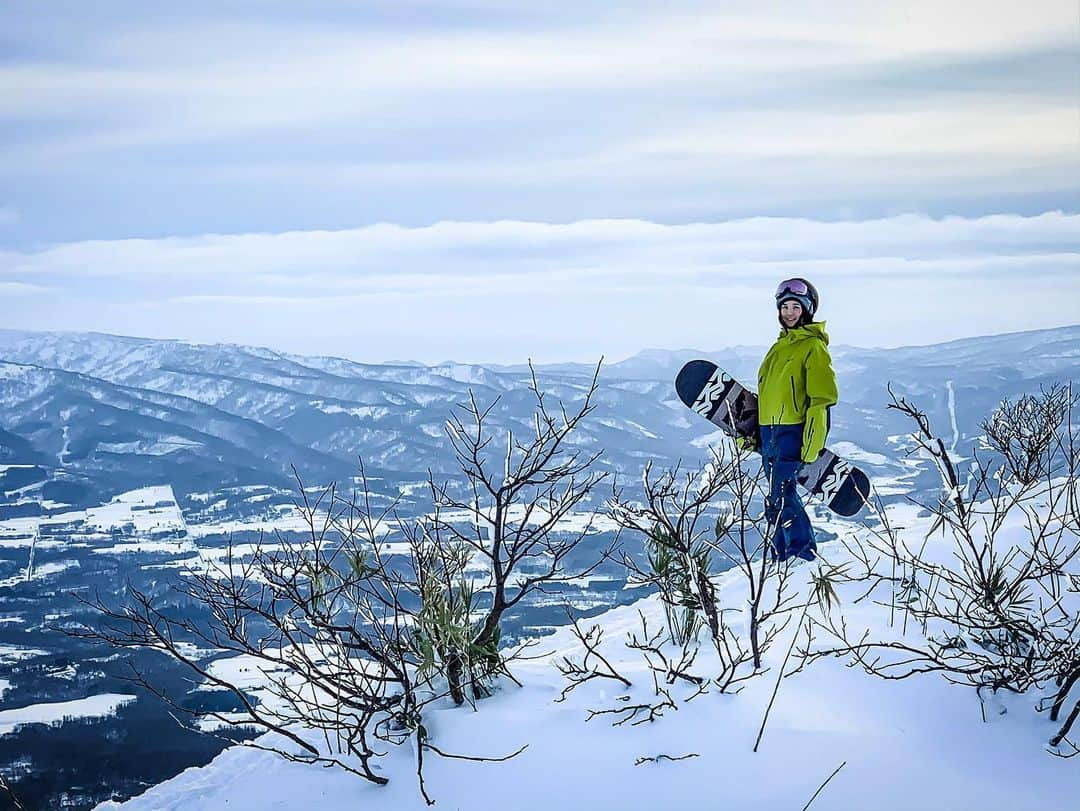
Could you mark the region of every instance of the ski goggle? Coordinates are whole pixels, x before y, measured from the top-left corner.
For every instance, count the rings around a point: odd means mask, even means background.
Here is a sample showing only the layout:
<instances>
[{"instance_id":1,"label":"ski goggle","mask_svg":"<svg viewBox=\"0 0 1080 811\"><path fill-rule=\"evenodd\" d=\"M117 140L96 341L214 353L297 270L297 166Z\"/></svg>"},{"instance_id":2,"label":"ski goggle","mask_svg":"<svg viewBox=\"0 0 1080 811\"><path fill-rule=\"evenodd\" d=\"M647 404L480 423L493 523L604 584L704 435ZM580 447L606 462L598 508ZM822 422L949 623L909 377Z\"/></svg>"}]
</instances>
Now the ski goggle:
<instances>
[{"instance_id":1,"label":"ski goggle","mask_svg":"<svg viewBox=\"0 0 1080 811\"><path fill-rule=\"evenodd\" d=\"M790 294L801 296L809 296L809 288L806 282L801 279L796 278L783 281L778 285L775 296L778 300L782 296Z\"/></svg>"}]
</instances>

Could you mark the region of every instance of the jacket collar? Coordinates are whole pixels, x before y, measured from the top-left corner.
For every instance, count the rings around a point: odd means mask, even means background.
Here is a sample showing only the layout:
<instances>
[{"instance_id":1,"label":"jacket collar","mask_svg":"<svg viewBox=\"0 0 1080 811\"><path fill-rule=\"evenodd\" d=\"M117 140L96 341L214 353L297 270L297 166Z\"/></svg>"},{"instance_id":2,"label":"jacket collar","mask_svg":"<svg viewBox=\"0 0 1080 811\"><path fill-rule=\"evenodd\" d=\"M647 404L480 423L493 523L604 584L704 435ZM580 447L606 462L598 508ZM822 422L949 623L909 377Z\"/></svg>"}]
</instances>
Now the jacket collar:
<instances>
[{"instance_id":1,"label":"jacket collar","mask_svg":"<svg viewBox=\"0 0 1080 811\"><path fill-rule=\"evenodd\" d=\"M813 337L819 338L828 346L829 338L825 328L826 322L823 321L819 322L814 322L798 327L790 329L784 328L781 331L778 340L783 340L789 342L798 342Z\"/></svg>"}]
</instances>

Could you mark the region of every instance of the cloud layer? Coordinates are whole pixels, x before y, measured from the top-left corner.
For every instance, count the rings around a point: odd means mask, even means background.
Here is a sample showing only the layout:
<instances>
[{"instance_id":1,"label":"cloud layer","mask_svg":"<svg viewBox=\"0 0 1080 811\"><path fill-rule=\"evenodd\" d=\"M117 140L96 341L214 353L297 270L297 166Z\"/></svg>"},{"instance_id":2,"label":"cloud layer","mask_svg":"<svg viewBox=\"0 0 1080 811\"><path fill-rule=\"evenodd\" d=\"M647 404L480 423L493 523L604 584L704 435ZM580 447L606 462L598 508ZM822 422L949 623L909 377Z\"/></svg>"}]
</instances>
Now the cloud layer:
<instances>
[{"instance_id":1,"label":"cloud layer","mask_svg":"<svg viewBox=\"0 0 1080 811\"><path fill-rule=\"evenodd\" d=\"M771 290L780 279L796 275L812 278L823 296L821 315L834 327L838 342L861 345L899 345L1076 322L1068 303L1080 295L1080 215L1051 212L1042 215L932 218L909 215L866 221L830 222L782 217L673 225L637 220L593 220L559 224L524 222L445 222L414 228L384 224L349 230L78 242L31 252L0 253L0 283L23 288L22 306L12 313L9 326L36 329L92 329L154 336L261 343L302 352L336 352L374 360L408 357L431 361L449 358L494 361L589 359L602 353L621 357L646 346L716 346L770 341L776 329Z\"/></svg>"}]
</instances>

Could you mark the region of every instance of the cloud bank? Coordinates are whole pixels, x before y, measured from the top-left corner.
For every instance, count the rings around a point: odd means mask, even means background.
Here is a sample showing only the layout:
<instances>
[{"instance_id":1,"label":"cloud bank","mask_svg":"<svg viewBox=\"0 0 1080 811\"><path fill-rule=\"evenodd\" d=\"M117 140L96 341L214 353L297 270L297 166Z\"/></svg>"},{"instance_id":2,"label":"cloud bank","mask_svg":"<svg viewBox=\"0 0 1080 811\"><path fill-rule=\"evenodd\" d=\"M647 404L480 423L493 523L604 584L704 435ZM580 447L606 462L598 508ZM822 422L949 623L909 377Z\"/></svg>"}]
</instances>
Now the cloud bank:
<instances>
[{"instance_id":1,"label":"cloud bank","mask_svg":"<svg viewBox=\"0 0 1080 811\"><path fill-rule=\"evenodd\" d=\"M27 297L8 326L35 329L92 329L150 336L260 343L295 351L339 353L369 359L520 361L530 356L547 361L628 355L646 346L714 346L768 342L777 330L771 292L778 280L798 274L812 279L822 293L822 311L840 343L891 346L1076 322L1068 303L1080 294L1080 215L1050 212L1037 216L996 215L976 218L905 215L874 220L833 222L795 218L763 218L672 225L638 220L590 220L560 224L516 221L443 222L421 227L382 224L346 230L77 242L39 250L0 252L0 283L50 290L48 296Z\"/></svg>"}]
</instances>

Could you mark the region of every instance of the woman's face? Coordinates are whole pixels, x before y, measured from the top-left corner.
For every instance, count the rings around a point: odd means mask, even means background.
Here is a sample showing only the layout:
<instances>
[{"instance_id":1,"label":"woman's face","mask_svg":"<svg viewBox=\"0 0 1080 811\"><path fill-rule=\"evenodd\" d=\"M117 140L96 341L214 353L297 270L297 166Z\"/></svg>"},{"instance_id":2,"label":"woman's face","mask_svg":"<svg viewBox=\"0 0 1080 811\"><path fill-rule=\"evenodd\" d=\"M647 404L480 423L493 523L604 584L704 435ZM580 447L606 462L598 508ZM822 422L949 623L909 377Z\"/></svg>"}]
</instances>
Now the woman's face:
<instances>
[{"instance_id":1,"label":"woman's face","mask_svg":"<svg viewBox=\"0 0 1080 811\"><path fill-rule=\"evenodd\" d=\"M789 300L782 303L780 310L780 316L785 326L789 328L793 327L799 320L803 311L801 306L797 301Z\"/></svg>"}]
</instances>

